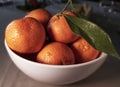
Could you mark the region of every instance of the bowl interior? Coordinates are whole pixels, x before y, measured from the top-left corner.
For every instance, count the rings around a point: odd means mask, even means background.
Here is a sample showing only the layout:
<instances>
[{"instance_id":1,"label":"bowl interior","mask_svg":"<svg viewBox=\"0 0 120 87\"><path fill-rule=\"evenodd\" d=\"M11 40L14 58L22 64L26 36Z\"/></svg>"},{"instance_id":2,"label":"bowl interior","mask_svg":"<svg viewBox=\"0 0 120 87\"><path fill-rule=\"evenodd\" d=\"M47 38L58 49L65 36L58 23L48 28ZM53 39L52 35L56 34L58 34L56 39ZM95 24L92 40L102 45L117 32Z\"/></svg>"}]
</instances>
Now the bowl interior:
<instances>
[{"instance_id":1,"label":"bowl interior","mask_svg":"<svg viewBox=\"0 0 120 87\"><path fill-rule=\"evenodd\" d=\"M30 60L29 60L25 58L24 58L13 51L9 48L6 42L5 40L4 42L6 50L7 48L8 54L14 54L12 55L17 57L23 61L24 61L34 64L46 66L51 67L62 67L60 68L69 67L82 66L89 65L91 63L98 61L108 56L107 55L107 54L103 52L99 55L99 57L93 60L86 62L77 64L67 65L53 65L40 63Z\"/></svg>"}]
</instances>

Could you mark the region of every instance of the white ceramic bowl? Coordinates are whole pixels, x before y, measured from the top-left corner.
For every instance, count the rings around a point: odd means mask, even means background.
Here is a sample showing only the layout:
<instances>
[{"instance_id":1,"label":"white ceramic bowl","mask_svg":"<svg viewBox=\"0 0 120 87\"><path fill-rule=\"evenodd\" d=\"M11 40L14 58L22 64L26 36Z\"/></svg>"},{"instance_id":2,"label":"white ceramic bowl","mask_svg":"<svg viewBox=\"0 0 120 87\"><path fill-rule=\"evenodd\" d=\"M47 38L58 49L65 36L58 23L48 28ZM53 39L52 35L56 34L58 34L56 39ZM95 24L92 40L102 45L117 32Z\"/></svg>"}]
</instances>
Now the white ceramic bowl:
<instances>
[{"instance_id":1,"label":"white ceramic bowl","mask_svg":"<svg viewBox=\"0 0 120 87\"><path fill-rule=\"evenodd\" d=\"M6 42L5 41L5 46L8 53L10 57L16 66L23 72L30 77L36 80L43 82L52 84L63 85L73 83L81 80L84 79L93 73L102 65L105 60L107 56L107 54L103 53L102 52L100 56L98 56L100 57L96 59L89 62L84 63L80 64L68 65L51 65L43 64L31 61L23 58L15 53L7 46Z\"/></svg>"}]
</instances>

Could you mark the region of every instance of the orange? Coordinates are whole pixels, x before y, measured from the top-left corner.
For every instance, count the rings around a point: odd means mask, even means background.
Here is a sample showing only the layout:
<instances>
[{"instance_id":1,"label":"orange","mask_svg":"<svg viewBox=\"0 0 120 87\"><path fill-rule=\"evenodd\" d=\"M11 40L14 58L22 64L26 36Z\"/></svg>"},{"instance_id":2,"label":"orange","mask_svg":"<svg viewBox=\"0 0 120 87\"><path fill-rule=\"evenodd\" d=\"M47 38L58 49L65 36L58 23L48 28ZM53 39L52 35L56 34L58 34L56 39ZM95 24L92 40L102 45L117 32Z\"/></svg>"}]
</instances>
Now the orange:
<instances>
[{"instance_id":1,"label":"orange","mask_svg":"<svg viewBox=\"0 0 120 87\"><path fill-rule=\"evenodd\" d=\"M89 61L93 60L97 58L99 54L99 51L93 48L84 38L81 38L79 39L73 43L72 43L71 47L74 53L76 59L76 63L80 63Z\"/></svg>"},{"instance_id":2,"label":"orange","mask_svg":"<svg viewBox=\"0 0 120 87\"><path fill-rule=\"evenodd\" d=\"M49 12L45 9L36 9L31 11L24 17L32 17L36 19L41 23L45 26L43 27L46 27L48 23L49 19L50 21L51 16L50 12Z\"/></svg>"},{"instance_id":3,"label":"orange","mask_svg":"<svg viewBox=\"0 0 120 87\"><path fill-rule=\"evenodd\" d=\"M6 27L5 34L5 38L8 45L11 49L19 53L33 53L37 52L42 48L46 37L45 34L45 30L42 24L39 23L36 19L28 17L24 18L22 18L14 20Z\"/></svg>"},{"instance_id":4,"label":"orange","mask_svg":"<svg viewBox=\"0 0 120 87\"><path fill-rule=\"evenodd\" d=\"M58 14L57 14L53 16L50 20L48 27L48 31L50 38L54 41L56 41L64 43L70 43L78 39L78 36L73 33L68 24L65 18L63 18L65 17L61 15L61 16ZM64 11L64 14L66 14L74 16L76 15L72 12L70 11L65 10L67 11Z\"/></svg>"},{"instance_id":5,"label":"orange","mask_svg":"<svg viewBox=\"0 0 120 87\"><path fill-rule=\"evenodd\" d=\"M50 43L43 48L38 54L37 57L37 61L41 63L49 64L56 65L65 65L74 64L75 60L74 55L70 47L69 47L65 44L58 42L53 42L51 43Z\"/></svg>"}]
</instances>

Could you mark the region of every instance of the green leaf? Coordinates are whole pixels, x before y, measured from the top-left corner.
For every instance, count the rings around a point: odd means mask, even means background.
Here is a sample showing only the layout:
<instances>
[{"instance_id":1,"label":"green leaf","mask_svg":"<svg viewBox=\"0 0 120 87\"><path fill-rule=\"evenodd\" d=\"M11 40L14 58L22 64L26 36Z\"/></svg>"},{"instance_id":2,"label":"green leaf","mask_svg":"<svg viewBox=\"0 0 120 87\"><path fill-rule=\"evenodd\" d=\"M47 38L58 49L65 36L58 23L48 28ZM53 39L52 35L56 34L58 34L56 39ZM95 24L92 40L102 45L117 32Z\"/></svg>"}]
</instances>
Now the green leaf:
<instances>
[{"instance_id":1,"label":"green leaf","mask_svg":"<svg viewBox=\"0 0 120 87\"><path fill-rule=\"evenodd\" d=\"M87 40L89 44L90 44L96 49L102 52L104 52L110 55L120 59L120 57L114 47L112 43L110 38L107 33L102 30L104 29L102 29L97 25L89 21L82 18L79 18L77 17L64 14L65 17L68 23L71 28L72 31L76 34L82 37Z\"/></svg>"}]
</instances>

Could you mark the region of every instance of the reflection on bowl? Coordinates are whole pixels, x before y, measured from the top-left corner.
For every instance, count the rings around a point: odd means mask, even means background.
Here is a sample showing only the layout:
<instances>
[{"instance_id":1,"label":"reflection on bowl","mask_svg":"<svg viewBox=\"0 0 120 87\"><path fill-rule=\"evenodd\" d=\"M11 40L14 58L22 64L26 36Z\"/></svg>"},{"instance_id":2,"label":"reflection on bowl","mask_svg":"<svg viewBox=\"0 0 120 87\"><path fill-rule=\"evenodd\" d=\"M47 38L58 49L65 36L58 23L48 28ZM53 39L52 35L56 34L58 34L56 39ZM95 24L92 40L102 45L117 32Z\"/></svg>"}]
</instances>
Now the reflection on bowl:
<instances>
[{"instance_id":1,"label":"reflection on bowl","mask_svg":"<svg viewBox=\"0 0 120 87\"><path fill-rule=\"evenodd\" d=\"M59 85L63 85L73 83L81 80L84 79L95 72L103 63L105 60L107 56L108 55L104 53L100 53L102 54L96 59L85 63L70 65L53 65L43 64L28 60L24 58L23 58L15 53L7 46L6 41L5 43L5 47L11 59L18 68L27 75L32 78L41 82L53 84Z\"/></svg>"}]
</instances>

